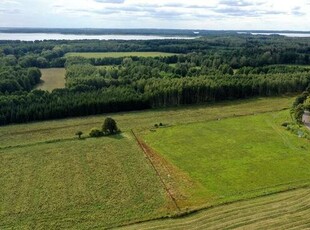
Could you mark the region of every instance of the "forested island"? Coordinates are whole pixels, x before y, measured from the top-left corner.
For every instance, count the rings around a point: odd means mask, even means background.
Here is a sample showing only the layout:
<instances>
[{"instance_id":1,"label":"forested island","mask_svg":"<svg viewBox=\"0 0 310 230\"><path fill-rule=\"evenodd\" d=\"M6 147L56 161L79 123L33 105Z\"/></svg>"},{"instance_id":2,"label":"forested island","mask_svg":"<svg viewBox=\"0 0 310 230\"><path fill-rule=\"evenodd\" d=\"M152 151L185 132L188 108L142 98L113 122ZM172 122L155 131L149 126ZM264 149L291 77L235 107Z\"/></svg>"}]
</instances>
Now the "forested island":
<instances>
[{"instance_id":1,"label":"forested island","mask_svg":"<svg viewBox=\"0 0 310 230\"><path fill-rule=\"evenodd\" d=\"M292 38L280 36L255 36L247 34L229 34L225 33L199 37L193 40L184 40L110 41L89 40L73 41L37 41L33 42L11 41L0 41L0 125L88 115L122 111L138 110L190 104L195 104L262 96L272 96L290 93L300 93L309 88L310 78L310 38ZM36 85L40 83L41 73L40 69L55 68L66 68L66 87L62 89L55 89L50 92L35 89ZM76 52L82 53L123 52L164 52L170 55L150 57L139 55L131 55L120 57L84 57L80 55L67 55Z\"/></svg>"}]
</instances>

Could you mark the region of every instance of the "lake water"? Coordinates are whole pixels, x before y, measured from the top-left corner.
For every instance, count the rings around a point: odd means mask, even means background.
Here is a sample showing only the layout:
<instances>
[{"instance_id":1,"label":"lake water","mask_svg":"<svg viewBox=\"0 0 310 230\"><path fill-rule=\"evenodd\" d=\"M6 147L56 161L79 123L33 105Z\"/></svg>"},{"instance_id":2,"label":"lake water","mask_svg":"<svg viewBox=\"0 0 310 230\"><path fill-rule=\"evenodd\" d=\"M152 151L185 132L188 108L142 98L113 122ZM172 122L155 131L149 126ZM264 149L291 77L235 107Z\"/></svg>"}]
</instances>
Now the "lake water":
<instances>
[{"instance_id":1,"label":"lake water","mask_svg":"<svg viewBox=\"0 0 310 230\"><path fill-rule=\"evenodd\" d=\"M172 36L168 36L146 35L81 35L65 34L61 34L39 33L0 33L0 40L19 40L24 41L47 40L83 40L85 39L90 40L94 39L103 40L152 40L173 39L193 39L197 37L192 37Z\"/></svg>"},{"instance_id":2,"label":"lake water","mask_svg":"<svg viewBox=\"0 0 310 230\"><path fill-rule=\"evenodd\" d=\"M289 37L310 37L310 33L251 33L249 34L256 35L279 35ZM248 34L245 32L237 32L240 34Z\"/></svg>"},{"instance_id":3,"label":"lake water","mask_svg":"<svg viewBox=\"0 0 310 230\"><path fill-rule=\"evenodd\" d=\"M174 39L194 39L198 37L175 36L171 36L149 35L85 35L63 34L41 33L0 33L0 40L19 40L24 41L47 40L86 40L84 39L91 40L97 39L100 40L153 40ZM254 33L250 33L253 35L273 35L275 34L290 37L310 37L310 33ZM245 34L245 32L237 32L240 34Z\"/></svg>"}]
</instances>

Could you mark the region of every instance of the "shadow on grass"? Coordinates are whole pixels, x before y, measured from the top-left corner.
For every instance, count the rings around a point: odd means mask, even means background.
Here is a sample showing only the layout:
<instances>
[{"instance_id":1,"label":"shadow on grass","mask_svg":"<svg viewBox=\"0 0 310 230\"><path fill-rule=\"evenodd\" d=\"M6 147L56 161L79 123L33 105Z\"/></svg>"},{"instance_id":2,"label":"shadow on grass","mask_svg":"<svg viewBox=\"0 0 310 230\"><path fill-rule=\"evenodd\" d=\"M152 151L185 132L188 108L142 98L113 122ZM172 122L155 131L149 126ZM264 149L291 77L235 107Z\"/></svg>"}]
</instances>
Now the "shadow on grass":
<instances>
[{"instance_id":1,"label":"shadow on grass","mask_svg":"<svg viewBox=\"0 0 310 230\"><path fill-rule=\"evenodd\" d=\"M125 138L122 133L118 133L118 134L106 136L106 137L118 140L124 139Z\"/></svg>"}]
</instances>

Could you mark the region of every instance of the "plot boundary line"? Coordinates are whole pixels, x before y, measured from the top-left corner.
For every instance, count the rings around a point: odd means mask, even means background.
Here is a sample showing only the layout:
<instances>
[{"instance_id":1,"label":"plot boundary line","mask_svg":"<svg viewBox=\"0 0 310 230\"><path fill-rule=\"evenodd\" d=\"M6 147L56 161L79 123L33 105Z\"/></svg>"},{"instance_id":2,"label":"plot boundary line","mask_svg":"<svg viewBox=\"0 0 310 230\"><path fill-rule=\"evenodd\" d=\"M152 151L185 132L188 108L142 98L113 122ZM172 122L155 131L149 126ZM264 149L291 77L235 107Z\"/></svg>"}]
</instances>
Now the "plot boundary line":
<instances>
[{"instance_id":1,"label":"plot boundary line","mask_svg":"<svg viewBox=\"0 0 310 230\"><path fill-rule=\"evenodd\" d=\"M131 129L131 133L132 133L136 141L150 163L152 167L155 171L156 174L160 180L163 185L166 192L172 201L174 205L178 211L181 211L180 207L179 207L175 198L172 194L168 188L168 187L162 178L159 172L151 159L151 158L147 152L147 151L143 145L141 141L138 137L133 130L134 129Z\"/></svg>"}]
</instances>

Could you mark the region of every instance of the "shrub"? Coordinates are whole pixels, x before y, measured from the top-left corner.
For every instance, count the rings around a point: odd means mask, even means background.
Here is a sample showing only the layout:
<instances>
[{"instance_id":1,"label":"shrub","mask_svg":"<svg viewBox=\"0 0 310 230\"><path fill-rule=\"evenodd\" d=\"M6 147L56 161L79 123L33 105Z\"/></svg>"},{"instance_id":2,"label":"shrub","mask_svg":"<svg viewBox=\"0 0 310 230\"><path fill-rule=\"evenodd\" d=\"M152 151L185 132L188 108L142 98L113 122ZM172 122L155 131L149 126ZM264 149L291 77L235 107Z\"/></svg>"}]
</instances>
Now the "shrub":
<instances>
[{"instance_id":1,"label":"shrub","mask_svg":"<svg viewBox=\"0 0 310 230\"><path fill-rule=\"evenodd\" d=\"M281 126L286 127L291 124L289 123L291 122L286 122L288 121L284 122L281 124Z\"/></svg>"},{"instance_id":2,"label":"shrub","mask_svg":"<svg viewBox=\"0 0 310 230\"><path fill-rule=\"evenodd\" d=\"M103 132L96 128L95 128L91 129L91 130L89 134L90 137L98 137L103 136Z\"/></svg>"},{"instance_id":3,"label":"shrub","mask_svg":"<svg viewBox=\"0 0 310 230\"><path fill-rule=\"evenodd\" d=\"M304 113L305 108L304 107L302 104L300 104L295 108L294 113L294 118L297 123L302 123L302 117Z\"/></svg>"}]
</instances>

